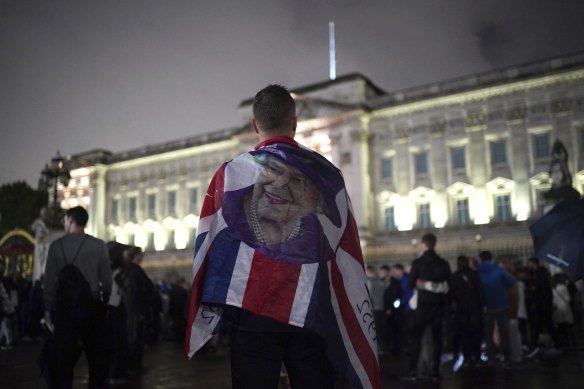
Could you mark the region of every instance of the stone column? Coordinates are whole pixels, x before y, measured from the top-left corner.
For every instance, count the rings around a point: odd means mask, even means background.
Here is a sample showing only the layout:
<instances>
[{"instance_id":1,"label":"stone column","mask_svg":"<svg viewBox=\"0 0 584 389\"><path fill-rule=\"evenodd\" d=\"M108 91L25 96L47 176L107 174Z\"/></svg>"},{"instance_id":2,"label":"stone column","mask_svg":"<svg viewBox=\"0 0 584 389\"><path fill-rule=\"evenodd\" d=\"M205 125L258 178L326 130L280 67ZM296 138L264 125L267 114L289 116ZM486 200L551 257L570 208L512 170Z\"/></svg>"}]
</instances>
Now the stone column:
<instances>
[{"instance_id":1,"label":"stone column","mask_svg":"<svg viewBox=\"0 0 584 389\"><path fill-rule=\"evenodd\" d=\"M466 170L469 176L470 182L474 189L474 193L469 200L469 205L471 216L476 224L488 223L489 219L488 194L486 188L486 184L488 180L490 172L490 168L486 162L487 149L484 134L486 127L484 123L484 117L481 113L476 115L468 115L466 119L466 132L468 136L468 159L469 165Z\"/></svg>"},{"instance_id":2,"label":"stone column","mask_svg":"<svg viewBox=\"0 0 584 389\"><path fill-rule=\"evenodd\" d=\"M507 112L507 122L510 135L508 146L508 153L511 178L515 184L513 192L512 206L517 218L525 220L533 213L529 180L530 162L529 149L528 145L531 140L526 129L526 106L519 106L512 109Z\"/></svg>"},{"instance_id":3,"label":"stone column","mask_svg":"<svg viewBox=\"0 0 584 389\"><path fill-rule=\"evenodd\" d=\"M94 236L103 240L108 240L108 235L106 225L106 183L105 176L107 171L105 165L97 164L91 180L90 204L89 219L91 230Z\"/></svg>"},{"instance_id":4,"label":"stone column","mask_svg":"<svg viewBox=\"0 0 584 389\"><path fill-rule=\"evenodd\" d=\"M439 121L431 124L430 128L431 140L431 148L432 164L431 168L432 186L435 192L435 197L431 208L433 222L440 228L444 226L448 219L448 200L446 191L448 176L447 164L448 152L445 136L446 125L446 121Z\"/></svg>"}]
</instances>

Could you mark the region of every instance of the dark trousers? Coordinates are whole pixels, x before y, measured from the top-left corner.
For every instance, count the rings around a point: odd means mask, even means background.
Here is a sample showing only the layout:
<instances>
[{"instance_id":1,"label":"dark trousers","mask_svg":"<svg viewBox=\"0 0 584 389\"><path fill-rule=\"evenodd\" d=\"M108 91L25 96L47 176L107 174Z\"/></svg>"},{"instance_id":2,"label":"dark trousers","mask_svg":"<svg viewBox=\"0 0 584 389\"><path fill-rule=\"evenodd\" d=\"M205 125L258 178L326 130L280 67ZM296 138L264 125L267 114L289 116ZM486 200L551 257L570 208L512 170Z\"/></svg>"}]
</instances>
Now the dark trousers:
<instances>
[{"instance_id":1,"label":"dark trousers","mask_svg":"<svg viewBox=\"0 0 584 389\"><path fill-rule=\"evenodd\" d=\"M232 388L237 389L274 389L278 387L282 363L286 368L290 382L292 388L313 389L325 389L334 387L334 372L324 353L324 342L322 338L314 333L308 331L286 332L256 332L233 328L230 337Z\"/></svg>"},{"instance_id":2,"label":"dark trousers","mask_svg":"<svg viewBox=\"0 0 584 389\"><path fill-rule=\"evenodd\" d=\"M146 326L147 324L145 318L138 314L127 315L126 325L127 343L128 350L127 368L131 370L138 370L142 368L142 364L146 335Z\"/></svg>"},{"instance_id":3,"label":"dark trousers","mask_svg":"<svg viewBox=\"0 0 584 389\"><path fill-rule=\"evenodd\" d=\"M503 310L490 310L485 313L485 337L486 349L489 361L493 361L495 356L497 347L494 342L493 336L494 334L495 322L498 328L500 337L500 351L502 352L506 359L508 359L510 354L510 331L509 322L510 320L507 308Z\"/></svg>"},{"instance_id":4,"label":"dark trousers","mask_svg":"<svg viewBox=\"0 0 584 389\"><path fill-rule=\"evenodd\" d=\"M82 350L84 351L88 362L89 372L89 388L104 388L107 371L105 317L105 306L96 302L82 319L73 319L54 315L54 322L55 328L54 332L55 350L58 368L57 375L57 388L72 388L74 373L74 368Z\"/></svg>"},{"instance_id":5,"label":"dark trousers","mask_svg":"<svg viewBox=\"0 0 584 389\"><path fill-rule=\"evenodd\" d=\"M409 372L416 372L421 348L421 344L425 329L429 326L431 326L433 342L432 374L437 375L439 372L442 349L442 323L444 308L444 304L419 304L413 315L414 324L413 328L412 351L409 364Z\"/></svg>"},{"instance_id":6,"label":"dark trousers","mask_svg":"<svg viewBox=\"0 0 584 389\"><path fill-rule=\"evenodd\" d=\"M465 358L480 358L480 348L483 335L482 324L482 316L480 312L461 312L459 311L455 313L455 317L456 339L457 337L459 347L461 346L462 351Z\"/></svg>"},{"instance_id":7,"label":"dark trousers","mask_svg":"<svg viewBox=\"0 0 584 389\"><path fill-rule=\"evenodd\" d=\"M385 352L388 347L388 333L387 329L388 325L387 317L385 311L379 310L374 310L374 320L376 329L378 350L381 352Z\"/></svg>"},{"instance_id":8,"label":"dark trousers","mask_svg":"<svg viewBox=\"0 0 584 389\"><path fill-rule=\"evenodd\" d=\"M539 336L544 330L547 331L550 336L557 347L558 341L557 332L553 322L552 313L551 309L544 308L540 308L529 312L529 316L531 335L531 347L534 348L538 346L538 342Z\"/></svg>"},{"instance_id":9,"label":"dark trousers","mask_svg":"<svg viewBox=\"0 0 584 389\"><path fill-rule=\"evenodd\" d=\"M405 322L404 312L400 309L393 309L391 315L387 319L387 342L390 352L394 355L398 355L402 353L403 347L406 343L405 339L406 335Z\"/></svg>"},{"instance_id":10,"label":"dark trousers","mask_svg":"<svg viewBox=\"0 0 584 389\"><path fill-rule=\"evenodd\" d=\"M128 352L127 347L126 313L123 304L118 307L109 306L108 324L109 336L109 360L110 364L109 369L109 377L116 379L123 378L126 376L127 364L127 356Z\"/></svg>"}]
</instances>

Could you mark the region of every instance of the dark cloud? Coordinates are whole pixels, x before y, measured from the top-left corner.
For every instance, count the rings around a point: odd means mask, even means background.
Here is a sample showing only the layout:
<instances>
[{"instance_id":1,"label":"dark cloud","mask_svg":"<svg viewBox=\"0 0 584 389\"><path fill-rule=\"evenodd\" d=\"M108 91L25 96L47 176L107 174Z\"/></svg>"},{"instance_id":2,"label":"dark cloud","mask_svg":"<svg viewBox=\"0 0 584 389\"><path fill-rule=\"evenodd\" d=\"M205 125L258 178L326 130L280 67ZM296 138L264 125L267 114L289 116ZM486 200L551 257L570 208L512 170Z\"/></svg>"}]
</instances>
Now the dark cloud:
<instances>
[{"instance_id":1,"label":"dark cloud","mask_svg":"<svg viewBox=\"0 0 584 389\"><path fill-rule=\"evenodd\" d=\"M513 50L514 42L511 35L504 24L493 22L486 22L478 25L473 32L476 37L479 50L481 54L492 67L497 67L507 63L506 54Z\"/></svg>"}]
</instances>

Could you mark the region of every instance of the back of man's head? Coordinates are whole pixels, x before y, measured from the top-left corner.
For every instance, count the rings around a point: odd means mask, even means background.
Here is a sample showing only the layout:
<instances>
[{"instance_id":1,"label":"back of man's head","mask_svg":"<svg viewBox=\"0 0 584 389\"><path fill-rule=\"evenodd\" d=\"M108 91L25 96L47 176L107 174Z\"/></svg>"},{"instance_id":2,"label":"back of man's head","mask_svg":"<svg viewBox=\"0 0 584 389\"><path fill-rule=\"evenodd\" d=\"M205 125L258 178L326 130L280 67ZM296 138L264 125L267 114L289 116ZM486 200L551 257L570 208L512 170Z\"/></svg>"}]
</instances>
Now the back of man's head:
<instances>
[{"instance_id":1,"label":"back of man's head","mask_svg":"<svg viewBox=\"0 0 584 389\"><path fill-rule=\"evenodd\" d=\"M65 215L73 220L78 227L85 227L88 221L89 217L87 212L84 208L80 206L76 206L66 210Z\"/></svg>"},{"instance_id":2,"label":"back of man's head","mask_svg":"<svg viewBox=\"0 0 584 389\"><path fill-rule=\"evenodd\" d=\"M253 113L256 123L260 130L269 135L277 135L288 132L294 125L296 113L294 100L287 89L283 86L272 84L264 88L255 95L253 103Z\"/></svg>"},{"instance_id":3,"label":"back of man's head","mask_svg":"<svg viewBox=\"0 0 584 389\"><path fill-rule=\"evenodd\" d=\"M425 235L421 238L421 242L426 246L428 250L434 250L437 242L437 238L434 234L429 233Z\"/></svg>"},{"instance_id":4,"label":"back of man's head","mask_svg":"<svg viewBox=\"0 0 584 389\"><path fill-rule=\"evenodd\" d=\"M482 262L488 262L492 261L492 253L489 251L482 251L479 253L479 257L481 261Z\"/></svg>"}]
</instances>

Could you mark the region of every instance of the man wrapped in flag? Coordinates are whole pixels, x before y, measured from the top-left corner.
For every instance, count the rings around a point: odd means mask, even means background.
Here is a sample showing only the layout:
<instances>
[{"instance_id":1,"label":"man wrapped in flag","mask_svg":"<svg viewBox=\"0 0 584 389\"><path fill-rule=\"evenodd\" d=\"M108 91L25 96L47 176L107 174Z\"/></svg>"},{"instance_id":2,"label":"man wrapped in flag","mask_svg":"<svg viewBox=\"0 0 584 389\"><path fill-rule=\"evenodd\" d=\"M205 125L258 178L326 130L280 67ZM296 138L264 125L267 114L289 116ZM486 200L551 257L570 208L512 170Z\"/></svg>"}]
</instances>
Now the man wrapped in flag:
<instances>
[{"instance_id":1,"label":"man wrapped in flag","mask_svg":"<svg viewBox=\"0 0 584 389\"><path fill-rule=\"evenodd\" d=\"M196 242L185 349L186 356L190 358L224 325L229 325L233 388L277 388L282 362L286 368L293 388L333 388L336 372L358 387L379 388L380 382L375 329L356 224L341 172L322 156L294 141L296 126L295 102L287 90L279 85L269 85L254 97L252 124L261 141L253 151L241 155L220 167L211 181L202 208Z\"/></svg>"}]
</instances>

